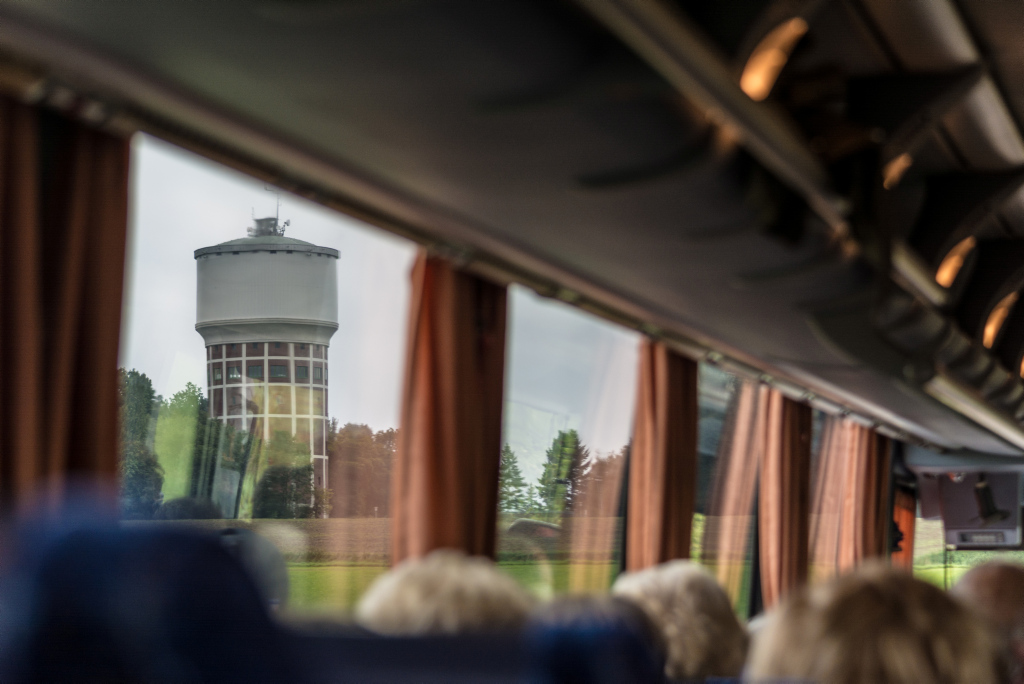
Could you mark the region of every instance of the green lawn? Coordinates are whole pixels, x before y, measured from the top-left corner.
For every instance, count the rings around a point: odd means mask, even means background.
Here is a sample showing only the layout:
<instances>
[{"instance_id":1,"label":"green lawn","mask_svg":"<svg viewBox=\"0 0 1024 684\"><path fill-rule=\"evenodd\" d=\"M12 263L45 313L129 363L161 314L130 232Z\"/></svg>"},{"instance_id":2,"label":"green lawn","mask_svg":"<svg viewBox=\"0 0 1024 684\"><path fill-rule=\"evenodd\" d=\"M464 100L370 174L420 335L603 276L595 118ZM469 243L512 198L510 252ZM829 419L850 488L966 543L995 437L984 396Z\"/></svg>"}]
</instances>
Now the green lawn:
<instances>
[{"instance_id":1,"label":"green lawn","mask_svg":"<svg viewBox=\"0 0 1024 684\"><path fill-rule=\"evenodd\" d=\"M378 564L369 565L347 564L289 563L289 611L302 614L317 613L347 613L351 611L362 594L373 580L388 569L386 565Z\"/></svg>"},{"instance_id":2,"label":"green lawn","mask_svg":"<svg viewBox=\"0 0 1024 684\"><path fill-rule=\"evenodd\" d=\"M387 566L378 564L309 563L293 562L288 565L290 586L288 611L297 614L343 614L351 612L360 597L373 580L387 570ZM567 562L542 562L508 562L500 564L501 569L541 598L548 598L554 595L568 592L571 587L571 574L574 568ZM614 567L611 563L591 565L584 570L609 578L606 585L610 586Z\"/></svg>"},{"instance_id":3,"label":"green lawn","mask_svg":"<svg viewBox=\"0 0 1024 684\"><path fill-rule=\"evenodd\" d=\"M372 581L386 570L389 542L389 521L385 519L332 519L327 520L263 521L191 521L188 525L213 530L228 526L254 529L272 540L283 553L288 563L290 583L289 610L298 615L347 615ZM566 557L566 550L555 546L548 548L539 542L526 543L499 534L499 567L541 598L577 591L605 590L613 582L617 568L616 560L571 563ZM916 528L914 569L915 575L940 587L953 583L971 567L996 557L1024 563L1024 552L944 551L941 522L918 519ZM693 559L699 561L704 527L703 515L694 516L692 543ZM736 609L745 616L750 568L747 563ZM129 526L159 526L181 524L170 521L125 522ZM618 539L600 540L600 550L617 547Z\"/></svg>"}]
</instances>

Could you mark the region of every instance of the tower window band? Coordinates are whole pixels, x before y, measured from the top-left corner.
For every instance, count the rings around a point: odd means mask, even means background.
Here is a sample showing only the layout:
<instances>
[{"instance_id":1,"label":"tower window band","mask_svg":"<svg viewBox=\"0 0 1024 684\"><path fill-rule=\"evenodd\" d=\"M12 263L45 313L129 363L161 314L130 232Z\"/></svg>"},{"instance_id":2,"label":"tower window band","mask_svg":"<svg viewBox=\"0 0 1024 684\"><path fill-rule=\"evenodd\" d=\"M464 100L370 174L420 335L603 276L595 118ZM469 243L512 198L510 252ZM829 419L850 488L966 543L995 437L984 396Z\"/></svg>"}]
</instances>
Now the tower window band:
<instances>
[{"instance_id":1,"label":"tower window band","mask_svg":"<svg viewBox=\"0 0 1024 684\"><path fill-rule=\"evenodd\" d=\"M270 365L270 378L288 378L288 373L287 366L281 365Z\"/></svg>"},{"instance_id":2,"label":"tower window band","mask_svg":"<svg viewBox=\"0 0 1024 684\"><path fill-rule=\"evenodd\" d=\"M228 380L236 380L241 378L241 369L236 366L228 366Z\"/></svg>"},{"instance_id":3,"label":"tower window band","mask_svg":"<svg viewBox=\"0 0 1024 684\"><path fill-rule=\"evenodd\" d=\"M247 368L247 376L252 379L263 379L263 365L254 365Z\"/></svg>"},{"instance_id":4,"label":"tower window band","mask_svg":"<svg viewBox=\"0 0 1024 684\"><path fill-rule=\"evenodd\" d=\"M309 378L308 371L308 366L297 365L295 371L297 380L305 380Z\"/></svg>"},{"instance_id":5,"label":"tower window band","mask_svg":"<svg viewBox=\"0 0 1024 684\"><path fill-rule=\"evenodd\" d=\"M314 368L314 380L318 381L322 381L323 373L322 368Z\"/></svg>"},{"instance_id":6,"label":"tower window band","mask_svg":"<svg viewBox=\"0 0 1024 684\"><path fill-rule=\"evenodd\" d=\"M215 383L221 382L223 378L223 373L221 367L217 367L213 369L213 379Z\"/></svg>"}]
</instances>

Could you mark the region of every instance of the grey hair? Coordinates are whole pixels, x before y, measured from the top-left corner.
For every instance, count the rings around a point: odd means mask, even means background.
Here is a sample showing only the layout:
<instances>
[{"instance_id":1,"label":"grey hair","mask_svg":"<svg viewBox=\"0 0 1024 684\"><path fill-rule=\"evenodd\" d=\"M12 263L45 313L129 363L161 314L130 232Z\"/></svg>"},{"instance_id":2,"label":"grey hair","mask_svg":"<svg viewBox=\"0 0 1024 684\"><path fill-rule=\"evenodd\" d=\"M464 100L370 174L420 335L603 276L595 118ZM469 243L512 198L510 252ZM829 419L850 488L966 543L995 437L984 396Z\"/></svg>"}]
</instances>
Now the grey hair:
<instances>
[{"instance_id":1,"label":"grey hair","mask_svg":"<svg viewBox=\"0 0 1024 684\"><path fill-rule=\"evenodd\" d=\"M387 635L453 634L480 631L497 631L517 629L524 625L535 603L533 597L513 579L504 573L489 559L469 556L454 550L437 550L422 558L405 561L375 580L358 604L355 615L358 622L371 631Z\"/></svg>"},{"instance_id":2,"label":"grey hair","mask_svg":"<svg viewBox=\"0 0 1024 684\"><path fill-rule=\"evenodd\" d=\"M612 593L637 603L647 613L662 632L667 653L666 674L673 679L701 679L712 676L733 677L740 675L744 665L749 641L748 635L734 613L728 596L713 577L696 564L688 561L672 561L654 567L620 576L613 586Z\"/></svg>"}]
</instances>

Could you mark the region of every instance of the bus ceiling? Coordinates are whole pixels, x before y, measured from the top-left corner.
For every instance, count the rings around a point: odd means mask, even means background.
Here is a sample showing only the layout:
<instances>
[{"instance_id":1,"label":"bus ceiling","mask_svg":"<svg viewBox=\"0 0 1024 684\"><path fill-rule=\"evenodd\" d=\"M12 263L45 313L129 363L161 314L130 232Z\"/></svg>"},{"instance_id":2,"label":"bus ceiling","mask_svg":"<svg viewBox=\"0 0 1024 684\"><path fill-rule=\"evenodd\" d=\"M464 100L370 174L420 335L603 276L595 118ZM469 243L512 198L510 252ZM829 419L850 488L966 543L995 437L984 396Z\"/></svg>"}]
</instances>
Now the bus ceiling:
<instances>
[{"instance_id":1,"label":"bus ceiling","mask_svg":"<svg viewBox=\"0 0 1024 684\"><path fill-rule=\"evenodd\" d=\"M1017 302L1024 287L1024 81L1021 77L1024 7L1003 3L850 1L836 2L697 2L693 0L493 0L438 0L335 3L250 0L199 4L152 0L127 4L0 0L0 89L108 128L151 132L427 245L469 269L499 280L519 282L674 343L692 356L741 368L839 412L851 412L903 439L935 449L1016 457L1024 454L1024 307Z\"/></svg>"}]
</instances>

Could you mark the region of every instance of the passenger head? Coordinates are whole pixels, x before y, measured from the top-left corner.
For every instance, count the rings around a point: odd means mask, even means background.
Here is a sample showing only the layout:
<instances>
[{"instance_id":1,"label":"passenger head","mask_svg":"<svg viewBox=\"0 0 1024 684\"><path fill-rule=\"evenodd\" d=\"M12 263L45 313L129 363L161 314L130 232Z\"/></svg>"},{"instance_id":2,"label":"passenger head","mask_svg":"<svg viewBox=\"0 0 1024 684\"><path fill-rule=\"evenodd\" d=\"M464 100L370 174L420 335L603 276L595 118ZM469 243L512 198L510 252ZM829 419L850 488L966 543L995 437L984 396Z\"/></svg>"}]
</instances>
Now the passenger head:
<instances>
[{"instance_id":1,"label":"passenger head","mask_svg":"<svg viewBox=\"0 0 1024 684\"><path fill-rule=\"evenodd\" d=\"M437 550L422 558L405 561L380 577L373 583L357 606L356 617L361 625L375 632L390 635L454 634L481 631L498 631L518 629L524 625L534 605L532 596L488 559L468 556L460 552L449 550Z\"/></svg>"},{"instance_id":2,"label":"passenger head","mask_svg":"<svg viewBox=\"0 0 1024 684\"><path fill-rule=\"evenodd\" d=\"M748 637L733 611L729 598L713 577L697 565L686 561L673 561L641 571L623 575L615 583L612 593L635 602L650 616L661 632L666 648L666 674L673 679L700 679L712 676L733 677L741 673L746 657Z\"/></svg>"},{"instance_id":3,"label":"passenger head","mask_svg":"<svg viewBox=\"0 0 1024 684\"><path fill-rule=\"evenodd\" d=\"M994 561L977 566L965 573L953 588L952 593L972 607L995 627L1007 653L1012 682L1024 682L1024 566L1014 563Z\"/></svg>"},{"instance_id":4,"label":"passenger head","mask_svg":"<svg viewBox=\"0 0 1024 684\"><path fill-rule=\"evenodd\" d=\"M908 573L879 564L870 564L840 578L795 592L775 611L754 641L748 673L754 679L792 679L843 684L934 682L940 684L959 682L989 683L997 681L998 653L996 642L984 622L959 602L931 584L916 579Z\"/></svg>"},{"instance_id":5,"label":"passenger head","mask_svg":"<svg viewBox=\"0 0 1024 684\"><path fill-rule=\"evenodd\" d=\"M244 567L211 536L190 529L114 528L86 528L54 534L37 555L25 557L15 573L0 583L0 668L0 679L5 682L84 681L96 682L247 681L292 681L296 676L290 648L268 613L259 591Z\"/></svg>"},{"instance_id":6,"label":"passenger head","mask_svg":"<svg viewBox=\"0 0 1024 684\"><path fill-rule=\"evenodd\" d=\"M577 682L610 682L635 684L664 681L665 660L664 645L659 629L643 609L627 599L605 595L578 595L558 598L541 606L533 616L528 634L535 670L545 674L536 678L542 681Z\"/></svg>"}]
</instances>

